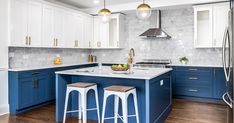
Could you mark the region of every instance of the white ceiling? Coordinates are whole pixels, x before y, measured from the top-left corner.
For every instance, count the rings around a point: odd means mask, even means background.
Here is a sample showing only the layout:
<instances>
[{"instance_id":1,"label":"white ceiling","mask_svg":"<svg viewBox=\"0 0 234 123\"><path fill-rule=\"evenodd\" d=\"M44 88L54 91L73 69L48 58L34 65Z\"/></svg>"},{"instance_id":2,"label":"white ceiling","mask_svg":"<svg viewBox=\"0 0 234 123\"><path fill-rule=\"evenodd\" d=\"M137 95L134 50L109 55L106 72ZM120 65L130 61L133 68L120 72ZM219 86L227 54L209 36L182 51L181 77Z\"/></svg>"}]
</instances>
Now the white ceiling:
<instances>
[{"instance_id":1,"label":"white ceiling","mask_svg":"<svg viewBox=\"0 0 234 123\"><path fill-rule=\"evenodd\" d=\"M56 0L70 5L72 5L82 9L92 8L96 7L103 6L103 0L99 0L100 2L99 4L95 4L93 1L95 0ZM106 0L106 4L107 6L110 5L115 5L134 2L139 2L139 3L143 1L141 0ZM148 1L158 1L156 0L145 0Z\"/></svg>"}]
</instances>

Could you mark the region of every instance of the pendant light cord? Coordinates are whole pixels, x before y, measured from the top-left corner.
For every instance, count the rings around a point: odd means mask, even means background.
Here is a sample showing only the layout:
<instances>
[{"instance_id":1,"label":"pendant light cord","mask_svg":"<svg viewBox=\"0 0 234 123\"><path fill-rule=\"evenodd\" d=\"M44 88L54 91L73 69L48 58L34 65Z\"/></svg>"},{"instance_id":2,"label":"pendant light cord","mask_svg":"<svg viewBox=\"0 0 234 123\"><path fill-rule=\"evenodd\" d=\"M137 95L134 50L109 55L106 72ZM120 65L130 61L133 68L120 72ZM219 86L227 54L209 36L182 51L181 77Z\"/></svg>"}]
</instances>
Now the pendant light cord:
<instances>
[{"instance_id":1,"label":"pendant light cord","mask_svg":"<svg viewBox=\"0 0 234 123\"><path fill-rule=\"evenodd\" d=\"M104 0L104 8L106 8L106 0Z\"/></svg>"},{"instance_id":2,"label":"pendant light cord","mask_svg":"<svg viewBox=\"0 0 234 123\"><path fill-rule=\"evenodd\" d=\"M145 0L143 0L144 5L145 4Z\"/></svg>"}]
</instances>

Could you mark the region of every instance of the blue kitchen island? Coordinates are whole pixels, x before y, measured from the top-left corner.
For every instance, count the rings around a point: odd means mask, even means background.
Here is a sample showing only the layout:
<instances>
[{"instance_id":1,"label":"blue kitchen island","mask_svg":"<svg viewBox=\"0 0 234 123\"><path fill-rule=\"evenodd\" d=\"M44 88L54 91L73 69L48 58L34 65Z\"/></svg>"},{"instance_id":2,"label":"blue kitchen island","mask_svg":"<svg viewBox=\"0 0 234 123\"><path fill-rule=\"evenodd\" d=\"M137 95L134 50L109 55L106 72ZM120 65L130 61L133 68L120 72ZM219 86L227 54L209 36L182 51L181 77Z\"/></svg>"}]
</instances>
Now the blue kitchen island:
<instances>
[{"instance_id":1,"label":"blue kitchen island","mask_svg":"<svg viewBox=\"0 0 234 123\"><path fill-rule=\"evenodd\" d=\"M66 89L67 84L75 83L80 82L88 82L97 83L98 89L100 109L100 114L102 114L103 96L104 91L102 90L106 87L113 85L118 85L133 86L137 88L138 102L139 113L140 119L140 123L163 123L171 110L172 100L171 74L172 68L151 68L147 69L135 68L133 74L123 73L116 73L108 66L100 68L96 67L92 67L80 69L76 69L56 72L56 121L62 121L63 117ZM68 110L78 110L78 92L73 92L70 96ZM114 116L114 102L112 97L107 99L106 117L110 116ZM94 108L96 104L94 100L94 94L91 90L88 94L88 98L87 103L88 108ZM128 114L130 115L135 113L133 105L132 96L128 97ZM96 120L97 116L95 111L88 111L88 119ZM135 123L135 117L129 117L129 123ZM109 123L113 123L113 120L106 120L105 122ZM77 112L72 114L72 116L78 116ZM119 112L121 115L121 104Z\"/></svg>"}]
</instances>

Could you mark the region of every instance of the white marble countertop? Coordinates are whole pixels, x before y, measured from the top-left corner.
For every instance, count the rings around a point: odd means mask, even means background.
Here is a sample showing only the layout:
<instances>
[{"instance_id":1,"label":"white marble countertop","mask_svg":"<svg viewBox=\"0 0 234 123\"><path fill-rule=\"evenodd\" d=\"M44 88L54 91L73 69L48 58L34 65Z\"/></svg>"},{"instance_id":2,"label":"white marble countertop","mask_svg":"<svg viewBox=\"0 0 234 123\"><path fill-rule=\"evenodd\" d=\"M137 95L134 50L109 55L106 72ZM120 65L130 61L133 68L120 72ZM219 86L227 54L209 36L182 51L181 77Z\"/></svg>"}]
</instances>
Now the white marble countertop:
<instances>
[{"instance_id":1,"label":"white marble countertop","mask_svg":"<svg viewBox=\"0 0 234 123\"><path fill-rule=\"evenodd\" d=\"M78 69L63 71L56 72L56 74L71 75L91 76L98 77L102 77L119 78L136 79L138 79L149 80L159 76L173 70L170 68L146 68L148 69L135 68L133 69L134 73L132 74L127 73L129 72L124 72L118 73L120 72L113 72L115 71L111 70L111 67L107 66L102 66L102 68L100 69L97 67L92 67L88 68Z\"/></svg>"},{"instance_id":2,"label":"white marble countertop","mask_svg":"<svg viewBox=\"0 0 234 123\"><path fill-rule=\"evenodd\" d=\"M81 65L85 65L94 64L96 63L83 62L83 63L69 64L54 65L49 66L37 67L32 67L22 68L18 68L8 69L8 71L12 71L16 72L23 71L36 70L45 69L54 68L67 67Z\"/></svg>"},{"instance_id":3,"label":"white marble countertop","mask_svg":"<svg viewBox=\"0 0 234 123\"><path fill-rule=\"evenodd\" d=\"M221 65L212 65L208 64L210 65L206 64L208 65L204 64L170 64L167 66L175 66L188 67L216 67L220 68L218 67L224 67Z\"/></svg>"}]
</instances>

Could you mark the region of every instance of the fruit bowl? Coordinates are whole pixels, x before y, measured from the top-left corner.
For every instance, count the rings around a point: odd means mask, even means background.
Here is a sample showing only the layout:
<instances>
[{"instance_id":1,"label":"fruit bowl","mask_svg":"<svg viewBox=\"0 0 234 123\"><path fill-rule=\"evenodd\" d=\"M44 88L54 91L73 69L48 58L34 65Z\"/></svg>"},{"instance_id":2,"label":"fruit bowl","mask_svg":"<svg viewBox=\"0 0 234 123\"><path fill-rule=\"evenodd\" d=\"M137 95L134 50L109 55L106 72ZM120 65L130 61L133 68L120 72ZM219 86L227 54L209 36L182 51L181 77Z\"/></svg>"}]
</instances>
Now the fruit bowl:
<instances>
[{"instance_id":1,"label":"fruit bowl","mask_svg":"<svg viewBox=\"0 0 234 123\"><path fill-rule=\"evenodd\" d=\"M128 64L123 64L121 65L112 65L111 68L113 71L127 71L129 68Z\"/></svg>"}]
</instances>

